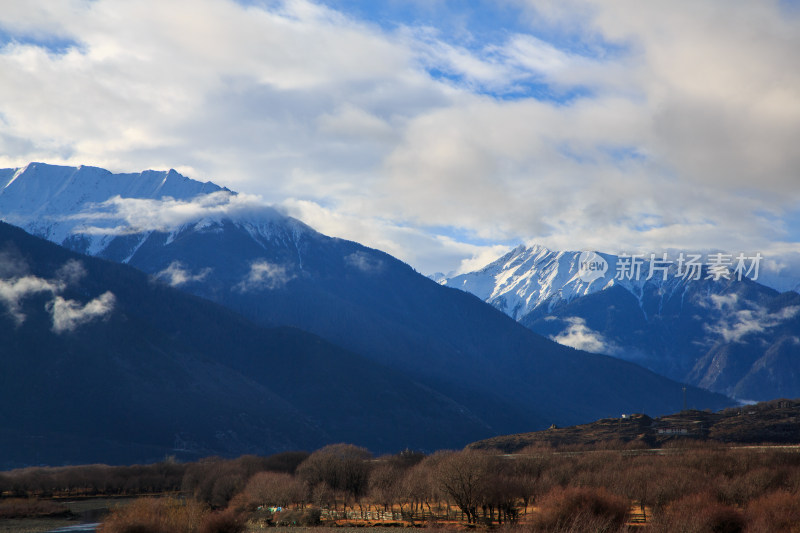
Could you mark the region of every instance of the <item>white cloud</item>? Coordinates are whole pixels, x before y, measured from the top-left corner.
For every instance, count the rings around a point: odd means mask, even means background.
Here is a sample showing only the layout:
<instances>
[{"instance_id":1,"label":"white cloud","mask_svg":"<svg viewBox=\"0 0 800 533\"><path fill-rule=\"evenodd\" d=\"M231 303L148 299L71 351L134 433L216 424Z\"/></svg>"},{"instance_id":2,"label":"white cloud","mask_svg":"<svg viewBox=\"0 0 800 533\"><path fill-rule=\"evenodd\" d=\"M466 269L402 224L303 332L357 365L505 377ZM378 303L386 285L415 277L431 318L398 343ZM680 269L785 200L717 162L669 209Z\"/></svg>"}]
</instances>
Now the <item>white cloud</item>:
<instances>
[{"instance_id":1,"label":"white cloud","mask_svg":"<svg viewBox=\"0 0 800 533\"><path fill-rule=\"evenodd\" d=\"M331 113L324 113L318 117L317 122L320 132L337 137L344 142L351 142L363 140L372 142L383 140L391 140L395 135L392 125L384 119L368 112L351 104L346 104Z\"/></svg>"},{"instance_id":2,"label":"white cloud","mask_svg":"<svg viewBox=\"0 0 800 533\"><path fill-rule=\"evenodd\" d=\"M175 260L167 268L155 274L154 277L164 281L170 285L176 287L192 282L197 282L205 280L212 270L211 268L204 268L194 274L183 262Z\"/></svg>"},{"instance_id":3,"label":"white cloud","mask_svg":"<svg viewBox=\"0 0 800 533\"><path fill-rule=\"evenodd\" d=\"M58 296L48 303L47 308L52 315L53 324L52 328L55 333L71 332L80 326L98 318L108 315L113 309L115 302L115 298L112 292L105 292L105 293L83 305L74 300L68 300Z\"/></svg>"},{"instance_id":4,"label":"white cloud","mask_svg":"<svg viewBox=\"0 0 800 533\"><path fill-rule=\"evenodd\" d=\"M598 353L612 355L618 352L618 348L612 343L606 340L602 334L589 328L583 318L577 317L566 317L564 320L569 324L563 331L556 335L549 337L555 342L578 349L594 353Z\"/></svg>"},{"instance_id":5,"label":"white cloud","mask_svg":"<svg viewBox=\"0 0 800 533\"><path fill-rule=\"evenodd\" d=\"M762 249L775 243L799 252L797 227L782 220L800 209L800 191L795 184L800 162L800 71L796 68L800 39L800 15L776 2L668 2L519 1L502 7L527 9L530 31L501 29L493 42L477 42L467 26L458 40L435 29L407 25L388 30L306 0L287 0L246 6L229 0L124 1L33 0L0 9L0 27L19 40L0 47L0 166L21 166L32 160L98 165L115 171L183 167L275 204L321 206L336 216L321 216L312 208L299 209L318 230L338 236L367 235L371 244L399 256L424 272L451 270L490 247L476 243L534 240L555 249L729 249ZM92 230L106 232L169 223L183 218L177 209L119 226L96 224ZM58 54L31 39L58 39L76 45ZM443 225L459 237L442 237ZM373 227L360 230L354 219ZM425 253L413 248L424 241Z\"/></svg>"},{"instance_id":6,"label":"white cloud","mask_svg":"<svg viewBox=\"0 0 800 533\"><path fill-rule=\"evenodd\" d=\"M514 71L513 66L505 64L490 54L488 57L480 57L464 47L450 44L441 40L438 35L429 28L416 31L405 31L404 36L407 45L415 52L419 59L426 67L441 70L455 76L463 77L470 86L477 87L503 88L520 75Z\"/></svg>"},{"instance_id":7,"label":"white cloud","mask_svg":"<svg viewBox=\"0 0 800 533\"><path fill-rule=\"evenodd\" d=\"M344 260L346 264L364 272L369 273L378 273L383 270L384 264L382 260L366 253L361 251L357 251L345 257Z\"/></svg>"},{"instance_id":8,"label":"white cloud","mask_svg":"<svg viewBox=\"0 0 800 533\"><path fill-rule=\"evenodd\" d=\"M264 204L259 197L245 194L233 194L226 191L220 191L198 196L188 201L178 200L166 197L159 200L147 199L114 197L100 204L91 206L83 212L71 218L84 222L75 231L88 234L128 234L155 230L160 231L169 231L186 224L211 219L217 220L229 217L245 217L250 214L257 214L262 218L276 215L273 211Z\"/></svg>"},{"instance_id":9,"label":"white cloud","mask_svg":"<svg viewBox=\"0 0 800 533\"><path fill-rule=\"evenodd\" d=\"M723 313L719 321L713 324L705 324L705 329L710 333L719 337L725 342L743 342L744 338L750 335L764 332L769 329L776 327L798 315L800 311L800 306L790 306L782 308L778 312L772 313L760 306L754 306L750 309L736 309L737 300L736 295L724 296L711 295L713 304Z\"/></svg>"},{"instance_id":10,"label":"white cloud","mask_svg":"<svg viewBox=\"0 0 800 533\"><path fill-rule=\"evenodd\" d=\"M25 276L28 272L28 266L26 261L21 252L16 247L6 244L6 246L0 253L0 279L10 279Z\"/></svg>"},{"instance_id":11,"label":"white cloud","mask_svg":"<svg viewBox=\"0 0 800 533\"><path fill-rule=\"evenodd\" d=\"M235 291L246 292L260 290L272 290L282 288L295 277L285 266L271 263L265 260L254 261L250 266L250 270L246 277L234 287Z\"/></svg>"},{"instance_id":12,"label":"white cloud","mask_svg":"<svg viewBox=\"0 0 800 533\"><path fill-rule=\"evenodd\" d=\"M368 217L349 214L345 211L331 209L310 201L289 200L281 204L281 209L289 215L300 219L311 226L328 234L355 241L388 253L413 266L424 273L432 273L444 265L448 267L447 274L452 270L456 275L481 267L508 252L510 247L503 245L480 245L463 242L452 237L398 223L381 217ZM350 200L356 204L359 199L355 197ZM368 199L361 199L366 204Z\"/></svg>"},{"instance_id":13,"label":"white cloud","mask_svg":"<svg viewBox=\"0 0 800 533\"><path fill-rule=\"evenodd\" d=\"M4 304L7 312L18 326L25 322L26 316L22 311L22 301L30 296L43 293L48 295L49 300L44 307L52 317L52 329L56 334L70 331L97 318L107 315L114 309L115 296L109 291L83 305L79 302L63 298L60 294L69 286L78 283L86 274L83 264L76 260L70 260L58 269L55 280L49 280L32 275L26 275L0 280L0 303Z\"/></svg>"},{"instance_id":14,"label":"white cloud","mask_svg":"<svg viewBox=\"0 0 800 533\"><path fill-rule=\"evenodd\" d=\"M23 323L25 319L25 315L21 312L21 301L32 295L40 293L55 293L58 289L58 285L50 281L34 276L29 275L14 279L4 280L0 280L0 300L6 307L8 313L18 325Z\"/></svg>"},{"instance_id":15,"label":"white cloud","mask_svg":"<svg viewBox=\"0 0 800 533\"><path fill-rule=\"evenodd\" d=\"M796 250L792 248L785 248L778 243L775 245L766 247L763 254L764 260L761 266L758 279L757 281L782 292L793 290L800 292L800 250Z\"/></svg>"},{"instance_id":16,"label":"white cloud","mask_svg":"<svg viewBox=\"0 0 800 533\"><path fill-rule=\"evenodd\" d=\"M81 262L75 259L71 259L56 271L56 279L67 286L74 285L80 282L87 274L85 268Z\"/></svg>"},{"instance_id":17,"label":"white cloud","mask_svg":"<svg viewBox=\"0 0 800 533\"><path fill-rule=\"evenodd\" d=\"M462 260L457 270L452 274L455 275L476 271L495 261L510 251L510 247L502 245L495 245L493 246L487 246L475 251L472 256Z\"/></svg>"},{"instance_id":18,"label":"white cloud","mask_svg":"<svg viewBox=\"0 0 800 533\"><path fill-rule=\"evenodd\" d=\"M738 294L732 293L730 294L711 294L710 297L711 303L714 308L720 311L733 310L739 301Z\"/></svg>"}]
</instances>

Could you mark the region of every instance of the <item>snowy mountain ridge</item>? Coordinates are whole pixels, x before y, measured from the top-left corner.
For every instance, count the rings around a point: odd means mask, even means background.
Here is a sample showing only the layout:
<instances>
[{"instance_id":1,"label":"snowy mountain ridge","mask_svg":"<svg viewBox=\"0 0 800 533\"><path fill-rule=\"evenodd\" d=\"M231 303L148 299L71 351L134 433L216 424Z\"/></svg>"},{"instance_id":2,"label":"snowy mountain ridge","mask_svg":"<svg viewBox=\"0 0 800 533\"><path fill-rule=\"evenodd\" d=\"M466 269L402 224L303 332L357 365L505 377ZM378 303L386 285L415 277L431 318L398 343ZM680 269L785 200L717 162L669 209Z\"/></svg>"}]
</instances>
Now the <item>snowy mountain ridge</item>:
<instances>
[{"instance_id":1,"label":"snowy mountain ridge","mask_svg":"<svg viewBox=\"0 0 800 533\"><path fill-rule=\"evenodd\" d=\"M114 174L107 170L88 166L71 167L31 163L24 167L13 169L0 169L0 219L20 227L31 233L80 252L103 257L125 240L125 254L114 253L113 259L127 263L141 246L156 232L167 233L164 244L169 244L181 233L192 230L209 232L220 231L224 222L233 221L262 244L280 234L283 239L287 231L296 235L314 231L301 222L285 216L251 196L239 194L210 182L200 182L183 176L174 170L164 171L149 170L136 174Z\"/></svg>"},{"instance_id":2,"label":"snowy mountain ridge","mask_svg":"<svg viewBox=\"0 0 800 533\"><path fill-rule=\"evenodd\" d=\"M137 174L114 174L107 170L90 166L68 167L34 162L18 169L0 169L0 196L3 204L15 202L15 217L37 217L76 213L88 203L101 203L116 195L128 198L139 198L158 199L166 197L187 200L201 194L227 190L210 182L203 183L184 177L172 169L165 171L148 170Z\"/></svg>"},{"instance_id":3,"label":"snowy mountain ridge","mask_svg":"<svg viewBox=\"0 0 800 533\"><path fill-rule=\"evenodd\" d=\"M747 400L795 396L800 390L795 361L800 340L800 295L795 291L782 291L762 283L760 254L685 253L651 254L644 256L598 254L594 252L555 252L541 246L520 246L481 270L443 279L438 283L472 293L533 331L564 345L629 360L670 378Z\"/></svg>"},{"instance_id":4,"label":"snowy mountain ridge","mask_svg":"<svg viewBox=\"0 0 800 533\"><path fill-rule=\"evenodd\" d=\"M580 262L583 252L571 251L552 251L541 245L526 246L520 245L502 257L480 270L443 279L440 284L470 292L517 320L541 306L546 306L550 309L560 302L568 302L616 286L621 286L641 300L645 287L649 286L665 297L670 296L685 287L687 280L677 276L677 265L670 265L666 281L661 272L656 272L649 280L651 263L644 260L640 263L638 276L629 271L618 277L619 269L625 270L630 265L622 266L619 256L603 253L596 254L606 262L608 269L604 276L588 280L582 274Z\"/></svg>"}]
</instances>

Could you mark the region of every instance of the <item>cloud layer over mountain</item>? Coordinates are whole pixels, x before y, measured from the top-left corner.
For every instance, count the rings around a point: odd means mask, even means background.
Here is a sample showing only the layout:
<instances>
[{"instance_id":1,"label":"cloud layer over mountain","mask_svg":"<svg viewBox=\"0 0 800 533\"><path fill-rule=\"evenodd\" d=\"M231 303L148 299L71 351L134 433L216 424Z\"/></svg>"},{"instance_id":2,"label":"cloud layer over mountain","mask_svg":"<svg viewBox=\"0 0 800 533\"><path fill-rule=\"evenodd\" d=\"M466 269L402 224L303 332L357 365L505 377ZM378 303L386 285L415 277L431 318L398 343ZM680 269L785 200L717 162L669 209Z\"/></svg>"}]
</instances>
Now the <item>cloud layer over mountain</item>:
<instances>
[{"instance_id":1,"label":"cloud layer over mountain","mask_svg":"<svg viewBox=\"0 0 800 533\"><path fill-rule=\"evenodd\" d=\"M172 166L194 178L211 179L278 204L323 232L357 240L395 254L423 271L448 270L479 256L482 264L512 243L533 239L557 249L639 250L653 253L667 248L759 251L779 262L800 252L800 190L796 186L800 138L800 11L793 2L642 2L538 1L401 3L313 2L307 0L135 2L38 0L4 6L0 18L0 167L19 167L33 160L102 166L115 171Z\"/></svg>"}]
</instances>

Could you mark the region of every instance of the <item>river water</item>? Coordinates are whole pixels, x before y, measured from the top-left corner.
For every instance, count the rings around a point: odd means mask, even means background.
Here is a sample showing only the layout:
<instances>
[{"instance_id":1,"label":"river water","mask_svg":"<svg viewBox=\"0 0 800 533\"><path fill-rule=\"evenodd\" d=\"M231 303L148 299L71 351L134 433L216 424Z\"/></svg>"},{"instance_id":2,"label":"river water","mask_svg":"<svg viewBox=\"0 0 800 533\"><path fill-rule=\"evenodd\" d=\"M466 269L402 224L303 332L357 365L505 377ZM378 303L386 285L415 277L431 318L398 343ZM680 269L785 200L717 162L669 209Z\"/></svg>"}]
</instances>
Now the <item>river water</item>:
<instances>
[{"instance_id":1,"label":"river water","mask_svg":"<svg viewBox=\"0 0 800 533\"><path fill-rule=\"evenodd\" d=\"M48 533L94 533L97 531L97 527L101 524L97 523L92 523L90 524L80 524L72 526L69 526L49 531Z\"/></svg>"}]
</instances>

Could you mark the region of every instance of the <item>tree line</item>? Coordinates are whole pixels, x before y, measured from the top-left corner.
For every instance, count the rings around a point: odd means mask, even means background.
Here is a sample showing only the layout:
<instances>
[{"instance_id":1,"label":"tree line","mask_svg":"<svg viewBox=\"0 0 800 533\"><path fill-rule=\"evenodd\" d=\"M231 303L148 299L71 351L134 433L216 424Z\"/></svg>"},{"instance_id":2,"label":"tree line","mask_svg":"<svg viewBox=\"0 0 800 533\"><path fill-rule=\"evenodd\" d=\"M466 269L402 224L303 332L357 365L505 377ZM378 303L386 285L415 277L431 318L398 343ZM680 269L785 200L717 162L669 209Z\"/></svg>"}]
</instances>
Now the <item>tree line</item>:
<instances>
[{"instance_id":1,"label":"tree line","mask_svg":"<svg viewBox=\"0 0 800 533\"><path fill-rule=\"evenodd\" d=\"M471 524L501 524L533 531L625 531L629 526L632 505L651 531L728 531L769 532L794 531L800 522L800 454L793 448L742 449L721 447L673 448L654 453L626 450L566 452L548 448L530 448L514 454L475 450L441 451L429 455L408 451L374 458L366 449L347 444L334 444L311 453L293 452L267 457L247 456L231 460L212 458L185 464L166 463L133 467L98 466L28 469L0 473L0 487L5 497L56 494L62 492L151 494L169 492L179 493L223 521L222 512L230 520L258 520L271 524L315 524L327 517L371 518L384 511L410 522L434 524L453 520ZM141 509L155 508L153 502L140 505Z\"/></svg>"}]
</instances>

